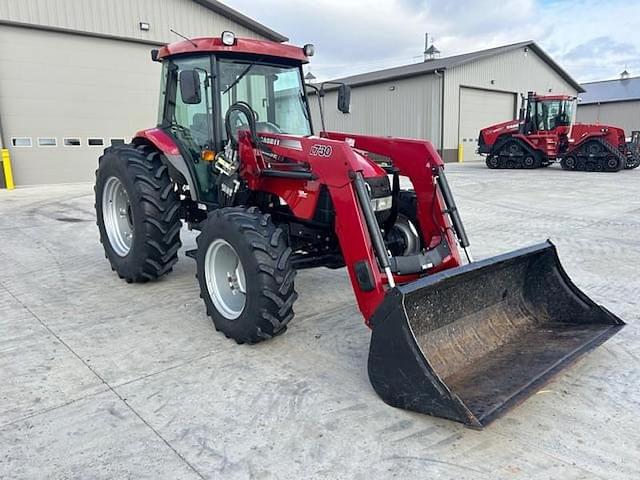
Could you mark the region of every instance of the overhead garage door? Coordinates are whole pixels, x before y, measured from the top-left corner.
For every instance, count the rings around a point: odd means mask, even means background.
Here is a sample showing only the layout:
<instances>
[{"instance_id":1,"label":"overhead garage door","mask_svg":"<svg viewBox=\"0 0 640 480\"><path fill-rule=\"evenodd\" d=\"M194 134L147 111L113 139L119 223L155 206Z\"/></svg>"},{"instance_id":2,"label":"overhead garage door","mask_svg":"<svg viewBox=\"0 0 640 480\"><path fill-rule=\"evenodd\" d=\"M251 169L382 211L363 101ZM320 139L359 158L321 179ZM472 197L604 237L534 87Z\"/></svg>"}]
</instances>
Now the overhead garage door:
<instances>
[{"instance_id":1,"label":"overhead garage door","mask_svg":"<svg viewBox=\"0 0 640 480\"><path fill-rule=\"evenodd\" d=\"M515 111L516 94L464 87L460 87L460 96L459 137L459 144L463 144L464 152L464 161L482 160L481 156L476 153L478 136L481 129L493 124L515 119Z\"/></svg>"},{"instance_id":2,"label":"overhead garage door","mask_svg":"<svg viewBox=\"0 0 640 480\"><path fill-rule=\"evenodd\" d=\"M79 35L0 25L0 113L4 140L10 150L16 185L22 185L92 181L97 163L97 158L108 143L130 138L137 130L155 126L160 78L160 66L150 60L150 46L124 41L96 38Z\"/></svg>"}]
</instances>

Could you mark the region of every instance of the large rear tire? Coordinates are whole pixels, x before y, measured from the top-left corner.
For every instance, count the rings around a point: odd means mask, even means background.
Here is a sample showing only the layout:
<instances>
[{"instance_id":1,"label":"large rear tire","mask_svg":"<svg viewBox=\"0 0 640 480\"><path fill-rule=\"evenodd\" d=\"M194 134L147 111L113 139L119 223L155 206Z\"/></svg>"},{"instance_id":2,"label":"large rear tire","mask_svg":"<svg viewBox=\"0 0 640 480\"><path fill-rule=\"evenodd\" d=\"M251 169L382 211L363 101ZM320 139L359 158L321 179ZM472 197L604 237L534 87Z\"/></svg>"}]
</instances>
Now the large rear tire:
<instances>
[{"instance_id":1,"label":"large rear tire","mask_svg":"<svg viewBox=\"0 0 640 480\"><path fill-rule=\"evenodd\" d=\"M284 332L294 315L293 305L297 297L294 287L295 270L290 261L292 251L288 244L285 232L273 224L270 215L262 214L257 208L230 207L218 209L210 213L197 240L197 277L207 312L217 329L240 344L245 343L253 344L273 337Z\"/></svg>"},{"instance_id":2,"label":"large rear tire","mask_svg":"<svg viewBox=\"0 0 640 480\"><path fill-rule=\"evenodd\" d=\"M107 148L99 160L99 166L96 171L95 204L100 240L113 270L129 283L155 280L169 273L178 259L177 253L181 246L180 233L181 226L180 213L180 203L166 166L161 160L161 154L152 147L123 145Z\"/></svg>"}]
</instances>

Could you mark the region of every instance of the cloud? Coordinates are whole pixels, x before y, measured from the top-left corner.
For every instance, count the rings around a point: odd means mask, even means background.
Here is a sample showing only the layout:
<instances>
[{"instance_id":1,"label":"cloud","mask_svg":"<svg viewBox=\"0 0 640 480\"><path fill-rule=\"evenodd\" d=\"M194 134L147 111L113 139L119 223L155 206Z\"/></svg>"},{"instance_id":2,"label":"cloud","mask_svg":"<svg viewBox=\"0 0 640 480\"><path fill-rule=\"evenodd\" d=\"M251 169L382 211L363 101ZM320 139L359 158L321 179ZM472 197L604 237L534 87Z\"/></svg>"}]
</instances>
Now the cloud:
<instances>
[{"instance_id":1,"label":"cloud","mask_svg":"<svg viewBox=\"0 0 640 480\"><path fill-rule=\"evenodd\" d=\"M296 44L315 43L317 53L309 68L319 79L327 79L420 61L424 45L424 33L428 32L443 56L452 55L531 39L537 42L575 78L581 81L615 77L626 67L633 74L640 74L640 37L636 33L635 19L640 18L640 3L615 0L605 3L594 0L465 0L455 2L443 0L389 0L374 2L363 0L315 0L311 2L293 2L289 0L228 0L228 4L289 37Z\"/></svg>"}]
</instances>

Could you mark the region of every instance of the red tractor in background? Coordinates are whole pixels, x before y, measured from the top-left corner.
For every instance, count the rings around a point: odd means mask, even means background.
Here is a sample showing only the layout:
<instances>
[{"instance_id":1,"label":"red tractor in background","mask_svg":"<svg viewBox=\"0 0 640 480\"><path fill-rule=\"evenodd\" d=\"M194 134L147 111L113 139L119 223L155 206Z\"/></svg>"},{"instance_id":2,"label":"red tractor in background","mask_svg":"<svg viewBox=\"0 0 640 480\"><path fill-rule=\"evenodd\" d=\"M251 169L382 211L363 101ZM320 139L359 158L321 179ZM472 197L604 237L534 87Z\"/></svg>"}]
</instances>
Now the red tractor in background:
<instances>
[{"instance_id":1,"label":"red tractor in background","mask_svg":"<svg viewBox=\"0 0 640 480\"><path fill-rule=\"evenodd\" d=\"M528 169L545 167L559 160L563 169L570 170L616 172L623 169L631 169L640 166L640 155L638 151L638 136L634 135L631 142L627 144L624 130L613 126L589 124L576 124L574 120L576 103L576 97L564 95L540 96L533 92L529 92L527 98L523 97L518 120L505 122L487 127L481 130L478 141L478 153L486 155L486 164L490 169L507 168L513 169L520 168Z\"/></svg>"},{"instance_id":2,"label":"red tractor in background","mask_svg":"<svg viewBox=\"0 0 640 480\"><path fill-rule=\"evenodd\" d=\"M469 250L469 243L444 172L444 162L428 141L322 131L314 134L302 67L314 49L258 40L236 38L230 31L217 38L193 38L152 51L152 59L162 63L162 82L158 125L135 134L131 144L108 147L100 158L96 174L95 203L100 238L112 269L127 282L145 282L166 276L178 260L183 222L199 232L196 249L184 253L194 259L201 299L216 329L239 343L254 344L285 332L294 315L296 271L307 267L346 268L361 314L372 331L368 367L372 387L390 405L456 420L479 429L537 389L562 368L615 334L625 323L587 297L568 278L550 241L474 263ZM342 85L337 109L349 113L349 87ZM400 176L413 185L411 189L401 188ZM377 164L375 156L390 160Z\"/></svg>"}]
</instances>

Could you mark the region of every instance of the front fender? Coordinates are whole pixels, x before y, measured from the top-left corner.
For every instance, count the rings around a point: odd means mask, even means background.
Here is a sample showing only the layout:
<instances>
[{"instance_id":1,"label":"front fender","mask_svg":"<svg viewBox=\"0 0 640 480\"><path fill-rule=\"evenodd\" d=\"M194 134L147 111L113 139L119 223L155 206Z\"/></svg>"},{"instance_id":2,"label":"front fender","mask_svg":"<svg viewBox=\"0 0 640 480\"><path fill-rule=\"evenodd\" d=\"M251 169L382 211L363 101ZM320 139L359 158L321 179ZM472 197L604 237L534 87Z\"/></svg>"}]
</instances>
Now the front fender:
<instances>
[{"instance_id":1,"label":"front fender","mask_svg":"<svg viewBox=\"0 0 640 480\"><path fill-rule=\"evenodd\" d=\"M133 143L142 140L152 144L162 153L173 168L182 176L184 181L190 189L192 200L199 201L201 197L195 175L190 168L173 137L163 130L159 128L154 128L143 130L136 133L132 141Z\"/></svg>"}]
</instances>

